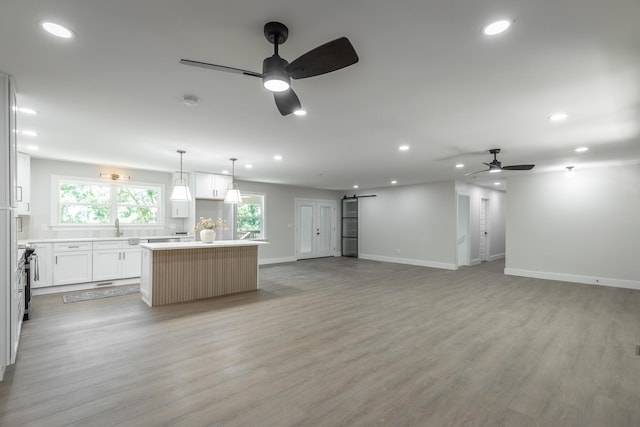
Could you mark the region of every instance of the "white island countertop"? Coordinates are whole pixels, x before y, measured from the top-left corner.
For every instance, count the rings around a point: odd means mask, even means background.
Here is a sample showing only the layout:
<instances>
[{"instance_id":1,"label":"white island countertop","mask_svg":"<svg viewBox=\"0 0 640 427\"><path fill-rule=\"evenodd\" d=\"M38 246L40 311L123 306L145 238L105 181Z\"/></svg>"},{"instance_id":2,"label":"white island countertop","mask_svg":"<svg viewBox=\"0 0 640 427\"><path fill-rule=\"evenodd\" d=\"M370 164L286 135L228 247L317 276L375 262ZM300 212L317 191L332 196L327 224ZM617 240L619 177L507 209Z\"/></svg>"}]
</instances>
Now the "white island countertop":
<instances>
[{"instance_id":1,"label":"white island countertop","mask_svg":"<svg viewBox=\"0 0 640 427\"><path fill-rule=\"evenodd\" d=\"M178 242L148 243L141 243L140 247L152 250L152 251L159 250L193 249L200 248L234 247L237 246L252 246L267 245L270 243L266 241L244 240L219 240L212 243L204 243L200 241Z\"/></svg>"}]
</instances>

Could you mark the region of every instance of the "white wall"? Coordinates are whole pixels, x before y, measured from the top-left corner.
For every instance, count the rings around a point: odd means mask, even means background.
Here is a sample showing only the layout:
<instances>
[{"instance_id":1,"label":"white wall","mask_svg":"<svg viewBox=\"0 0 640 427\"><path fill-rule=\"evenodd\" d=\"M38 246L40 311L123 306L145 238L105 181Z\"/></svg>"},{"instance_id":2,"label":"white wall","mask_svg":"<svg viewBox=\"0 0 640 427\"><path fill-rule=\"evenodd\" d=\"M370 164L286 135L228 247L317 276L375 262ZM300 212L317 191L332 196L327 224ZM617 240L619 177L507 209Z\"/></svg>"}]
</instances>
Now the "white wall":
<instances>
[{"instance_id":1,"label":"white wall","mask_svg":"<svg viewBox=\"0 0 640 427\"><path fill-rule=\"evenodd\" d=\"M631 165L606 168L576 169L573 177L569 179L566 172L525 175L509 178L507 200L506 274L633 288L640 289L640 165Z\"/></svg>"},{"instance_id":2,"label":"white wall","mask_svg":"<svg viewBox=\"0 0 640 427\"><path fill-rule=\"evenodd\" d=\"M165 191L164 197L165 205L165 226L153 229L137 228L123 228L125 236L158 235L168 235L178 231L188 231L191 224L182 219L175 219L168 217L170 210L170 202L169 198L173 183L171 173L130 169L117 167L33 158L31 157L31 216L23 217L23 230L18 239L59 238L88 237L114 237L115 228L106 230L66 229L51 229L51 175L57 175L93 179L99 179L100 173L116 173L131 176L131 182L151 183L164 185ZM175 228L171 228L171 224L175 224Z\"/></svg>"},{"instance_id":3,"label":"white wall","mask_svg":"<svg viewBox=\"0 0 640 427\"><path fill-rule=\"evenodd\" d=\"M488 211L488 227L489 245L488 249L489 253L489 260L501 259L505 257L506 213L506 203L507 197L505 192L486 187L468 184L463 182L456 182L456 190L458 193L470 196L470 256L472 265L480 263L479 252L480 230L480 211L481 201L483 198L489 200Z\"/></svg>"},{"instance_id":4,"label":"white wall","mask_svg":"<svg viewBox=\"0 0 640 427\"><path fill-rule=\"evenodd\" d=\"M454 181L370 190L362 193L376 194L377 197L359 199L359 252L361 258L450 269L456 269L456 195Z\"/></svg>"},{"instance_id":5,"label":"white wall","mask_svg":"<svg viewBox=\"0 0 640 427\"><path fill-rule=\"evenodd\" d=\"M295 244L295 198L331 200L338 201L345 193L336 191L312 189L301 187L253 182L236 180L242 193L265 194L266 214L266 237L270 245L259 247L259 259L261 264L268 263L294 261L296 257ZM340 203L338 202L337 230L339 234L340 220ZM339 237L336 242L340 242Z\"/></svg>"}]
</instances>

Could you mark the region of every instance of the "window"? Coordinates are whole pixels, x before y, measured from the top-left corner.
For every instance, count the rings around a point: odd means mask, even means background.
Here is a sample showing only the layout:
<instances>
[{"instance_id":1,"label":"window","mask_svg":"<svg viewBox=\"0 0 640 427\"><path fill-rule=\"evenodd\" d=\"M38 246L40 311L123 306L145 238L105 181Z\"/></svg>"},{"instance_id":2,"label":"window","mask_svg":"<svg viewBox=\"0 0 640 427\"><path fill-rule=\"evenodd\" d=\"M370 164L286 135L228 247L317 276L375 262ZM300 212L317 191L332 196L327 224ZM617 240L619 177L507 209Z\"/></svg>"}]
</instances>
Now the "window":
<instances>
[{"instance_id":1,"label":"window","mask_svg":"<svg viewBox=\"0 0 640 427\"><path fill-rule=\"evenodd\" d=\"M60 177L53 177L54 195L52 208L57 225L112 225L117 217L122 224L139 225L161 225L161 202L162 186L158 185L109 183L97 181L71 179Z\"/></svg>"},{"instance_id":2,"label":"window","mask_svg":"<svg viewBox=\"0 0 640 427\"><path fill-rule=\"evenodd\" d=\"M265 196L258 194L250 194L242 193L243 202L236 205L236 239L266 239L265 224Z\"/></svg>"}]
</instances>

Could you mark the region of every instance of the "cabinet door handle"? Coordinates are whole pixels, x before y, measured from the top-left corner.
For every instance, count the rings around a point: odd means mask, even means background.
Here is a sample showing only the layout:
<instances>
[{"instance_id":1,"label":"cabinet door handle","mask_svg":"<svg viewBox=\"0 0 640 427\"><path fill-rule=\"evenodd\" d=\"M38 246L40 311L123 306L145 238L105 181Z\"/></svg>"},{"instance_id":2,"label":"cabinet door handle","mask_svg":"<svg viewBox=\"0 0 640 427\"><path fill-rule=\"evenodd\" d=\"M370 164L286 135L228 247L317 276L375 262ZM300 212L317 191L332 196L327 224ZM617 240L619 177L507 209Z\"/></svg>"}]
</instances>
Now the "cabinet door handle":
<instances>
[{"instance_id":1,"label":"cabinet door handle","mask_svg":"<svg viewBox=\"0 0 640 427\"><path fill-rule=\"evenodd\" d=\"M122 253L120 251L118 254L119 258L117 259L121 260Z\"/></svg>"},{"instance_id":2,"label":"cabinet door handle","mask_svg":"<svg viewBox=\"0 0 640 427\"><path fill-rule=\"evenodd\" d=\"M70 249L75 248L79 248L79 245L72 245L67 247Z\"/></svg>"},{"instance_id":3,"label":"cabinet door handle","mask_svg":"<svg viewBox=\"0 0 640 427\"><path fill-rule=\"evenodd\" d=\"M126 258L126 252L123 252L122 255L122 259L125 260Z\"/></svg>"},{"instance_id":4,"label":"cabinet door handle","mask_svg":"<svg viewBox=\"0 0 640 427\"><path fill-rule=\"evenodd\" d=\"M27 202L27 209L26 209L28 213L30 210L30 204L31 203Z\"/></svg>"},{"instance_id":5,"label":"cabinet door handle","mask_svg":"<svg viewBox=\"0 0 640 427\"><path fill-rule=\"evenodd\" d=\"M55 256L55 264L57 264L58 258L58 256Z\"/></svg>"},{"instance_id":6,"label":"cabinet door handle","mask_svg":"<svg viewBox=\"0 0 640 427\"><path fill-rule=\"evenodd\" d=\"M16 196L17 202L22 202L23 200L23 190L22 186L16 186ZM19 197L18 195L19 193Z\"/></svg>"}]
</instances>

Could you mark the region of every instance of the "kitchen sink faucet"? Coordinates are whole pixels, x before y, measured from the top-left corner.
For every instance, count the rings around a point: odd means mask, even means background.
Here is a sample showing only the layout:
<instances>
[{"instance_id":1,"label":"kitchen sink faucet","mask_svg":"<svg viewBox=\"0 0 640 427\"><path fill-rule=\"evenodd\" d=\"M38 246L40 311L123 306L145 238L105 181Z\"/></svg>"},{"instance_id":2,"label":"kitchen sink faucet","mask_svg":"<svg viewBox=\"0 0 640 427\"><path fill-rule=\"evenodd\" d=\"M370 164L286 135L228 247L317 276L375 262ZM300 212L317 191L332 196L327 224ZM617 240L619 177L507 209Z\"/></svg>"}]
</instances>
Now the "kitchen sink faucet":
<instances>
[{"instance_id":1,"label":"kitchen sink faucet","mask_svg":"<svg viewBox=\"0 0 640 427\"><path fill-rule=\"evenodd\" d=\"M124 232L120 231L120 225L119 220L117 217L115 221L116 233L116 237L120 237L124 234L122 233Z\"/></svg>"}]
</instances>

